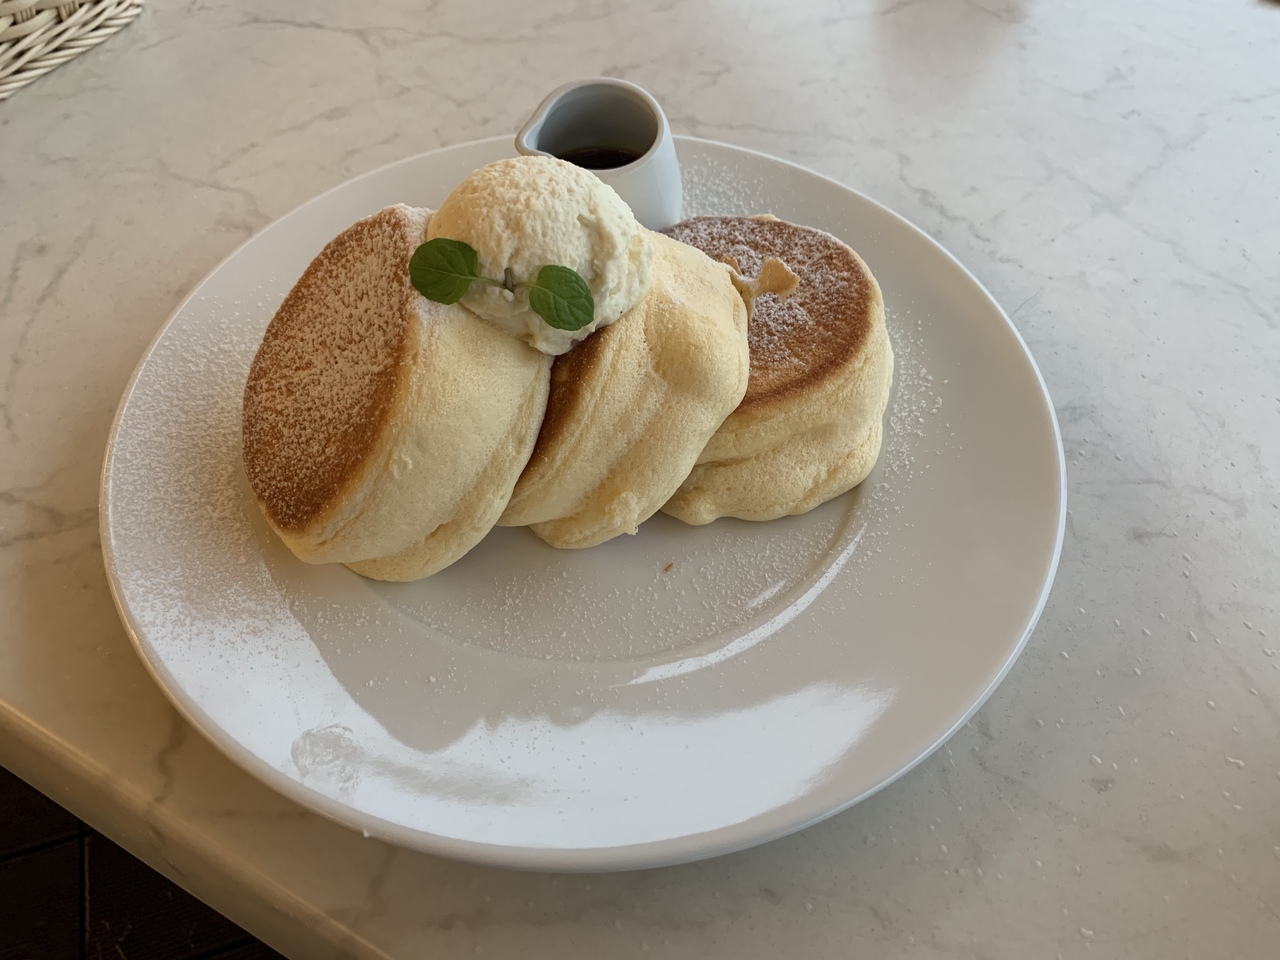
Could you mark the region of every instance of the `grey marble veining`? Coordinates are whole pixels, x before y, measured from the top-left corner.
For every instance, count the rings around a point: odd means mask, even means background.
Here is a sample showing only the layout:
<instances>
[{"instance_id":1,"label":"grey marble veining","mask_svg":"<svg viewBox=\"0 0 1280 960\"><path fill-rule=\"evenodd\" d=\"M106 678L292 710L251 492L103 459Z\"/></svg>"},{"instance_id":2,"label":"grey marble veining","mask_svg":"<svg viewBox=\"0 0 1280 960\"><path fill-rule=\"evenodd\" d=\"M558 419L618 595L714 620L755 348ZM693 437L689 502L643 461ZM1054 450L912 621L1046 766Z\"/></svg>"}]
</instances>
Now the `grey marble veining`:
<instances>
[{"instance_id":1,"label":"grey marble veining","mask_svg":"<svg viewBox=\"0 0 1280 960\"><path fill-rule=\"evenodd\" d=\"M1273 957L1280 934L1280 276L1280 9L1274 2L905 0L776 4L689 0L662 3L180 3L155 0L132 27L0 105L0 761L270 942L297 957L776 957ZM1071 516L1059 579L1039 629L1008 679L969 726L917 770L853 810L787 839L715 861L643 873L584 877L505 873L398 851L304 812L242 774L178 719L144 671L115 616L103 572L96 528L98 470L114 405L140 353L188 289L251 233L316 193L384 162L443 145L512 131L547 89L598 72L638 81L664 102L676 131L721 139L793 159L857 187L913 220L953 251L1006 305L1034 352L1057 404L1068 454Z\"/></svg>"}]
</instances>

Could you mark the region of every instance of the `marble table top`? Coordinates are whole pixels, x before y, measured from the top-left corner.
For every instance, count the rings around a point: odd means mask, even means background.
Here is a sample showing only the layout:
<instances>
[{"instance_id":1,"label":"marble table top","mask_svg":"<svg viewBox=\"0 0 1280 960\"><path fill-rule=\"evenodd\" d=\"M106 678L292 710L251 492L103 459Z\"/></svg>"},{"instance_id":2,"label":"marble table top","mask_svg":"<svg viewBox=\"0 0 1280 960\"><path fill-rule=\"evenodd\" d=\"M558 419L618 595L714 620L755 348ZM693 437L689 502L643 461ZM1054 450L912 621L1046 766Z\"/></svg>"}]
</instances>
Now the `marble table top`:
<instances>
[{"instance_id":1,"label":"marble table top","mask_svg":"<svg viewBox=\"0 0 1280 960\"><path fill-rule=\"evenodd\" d=\"M681 957L1140 958L1275 957L1280 928L1280 212L1280 6L1262 1L815 0L774 4L673 0L657 5L558 0L467 4L154 1L128 30L0 104L0 762L290 957ZM177 717L136 658L111 606L97 535L98 472L113 408L141 352L186 291L244 238L316 193L382 163L439 146L512 131L546 89L594 73L640 82L665 103L676 131L730 141L804 163L876 197L940 239L1005 303L1037 358L1058 408L1068 454L1071 514L1061 568L1045 616L1020 661L974 721L916 770L854 809L791 837L723 859L642 873L559 877L484 869L394 849L305 812L234 767Z\"/></svg>"}]
</instances>

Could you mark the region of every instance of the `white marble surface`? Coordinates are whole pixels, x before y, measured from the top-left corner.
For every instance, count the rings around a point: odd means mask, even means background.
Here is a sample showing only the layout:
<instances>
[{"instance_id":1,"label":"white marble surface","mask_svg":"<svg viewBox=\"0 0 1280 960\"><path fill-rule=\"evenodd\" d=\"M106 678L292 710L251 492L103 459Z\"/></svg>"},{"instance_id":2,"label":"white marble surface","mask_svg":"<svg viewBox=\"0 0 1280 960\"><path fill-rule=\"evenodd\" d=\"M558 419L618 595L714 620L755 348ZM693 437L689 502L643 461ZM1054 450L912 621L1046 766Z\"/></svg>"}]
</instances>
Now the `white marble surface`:
<instances>
[{"instance_id":1,"label":"white marble surface","mask_svg":"<svg viewBox=\"0 0 1280 960\"><path fill-rule=\"evenodd\" d=\"M1280 938L1280 381L1280 6L1258 0L1090 3L1086 0L835 0L774 4L679 0L659 6L546 1L484 4L152 2L129 30L0 105L0 761L291 957L828 957L1273 957ZM923 766L859 807L793 837L723 859L647 873L557 877L482 869L395 850L305 813L234 768L175 716L130 649L108 597L96 531L97 474L113 407L141 351L187 289L250 233L314 194L372 166L433 147L513 130L547 88L595 72L623 76L650 88L668 108L675 129L788 156L860 188L920 224L956 253L1013 313L1057 401L1070 461L1071 517L1063 562L1047 612L1021 661L975 720Z\"/></svg>"}]
</instances>

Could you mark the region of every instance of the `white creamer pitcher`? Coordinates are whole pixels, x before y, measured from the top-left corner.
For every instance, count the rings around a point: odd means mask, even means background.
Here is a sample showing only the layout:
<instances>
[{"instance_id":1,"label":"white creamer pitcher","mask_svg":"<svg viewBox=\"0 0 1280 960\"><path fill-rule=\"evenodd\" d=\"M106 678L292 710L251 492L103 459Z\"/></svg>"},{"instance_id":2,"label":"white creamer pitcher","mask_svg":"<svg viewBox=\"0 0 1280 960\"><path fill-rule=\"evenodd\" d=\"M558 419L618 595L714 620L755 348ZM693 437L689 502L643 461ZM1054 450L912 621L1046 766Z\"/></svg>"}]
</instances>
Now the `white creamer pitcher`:
<instances>
[{"instance_id":1,"label":"white creamer pitcher","mask_svg":"<svg viewBox=\"0 0 1280 960\"><path fill-rule=\"evenodd\" d=\"M682 190L680 169L668 120L656 100L639 86L619 79L597 78L566 83L547 96L516 136L515 145L520 154L557 156L590 170L611 187L629 204L640 223L653 230L663 230L682 219Z\"/></svg>"}]
</instances>

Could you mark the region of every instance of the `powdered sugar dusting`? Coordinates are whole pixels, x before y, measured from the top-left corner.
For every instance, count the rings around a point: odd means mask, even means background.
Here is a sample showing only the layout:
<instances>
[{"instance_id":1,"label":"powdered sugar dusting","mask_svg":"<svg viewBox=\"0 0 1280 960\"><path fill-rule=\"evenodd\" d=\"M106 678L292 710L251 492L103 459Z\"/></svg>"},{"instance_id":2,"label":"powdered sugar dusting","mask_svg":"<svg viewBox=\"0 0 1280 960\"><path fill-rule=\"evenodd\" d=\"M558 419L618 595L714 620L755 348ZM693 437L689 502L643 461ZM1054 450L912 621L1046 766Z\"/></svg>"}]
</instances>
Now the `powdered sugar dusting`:
<instances>
[{"instance_id":1,"label":"powdered sugar dusting","mask_svg":"<svg viewBox=\"0 0 1280 960\"><path fill-rule=\"evenodd\" d=\"M757 298L748 329L752 373L744 402L747 406L807 385L840 367L861 350L871 332L873 289L870 279L848 247L826 232L777 220L736 217L696 217L681 222L665 231L672 237L700 249L713 259L729 263L747 277L759 276L765 257L776 256L800 277L797 289L785 299L770 293Z\"/></svg>"},{"instance_id":2,"label":"powdered sugar dusting","mask_svg":"<svg viewBox=\"0 0 1280 960\"><path fill-rule=\"evenodd\" d=\"M184 629L198 629L200 618L240 621L260 600L248 577L228 577L227 591L210 596L198 612L188 609L191 585L184 580L193 567L217 578L236 570L252 572L258 547L243 521L245 491L239 482L239 406L243 382L266 321L259 304L249 306L236 301L217 304L211 312L212 319L198 342L166 336L158 343L131 398L112 450L110 509L113 523L130 533L144 535L159 549L125 549L116 558L123 571L149 587L140 595L145 611L175 629L181 625L168 617L188 616ZM196 311L207 305L198 298L188 308ZM246 321L246 314L261 316L260 322ZM138 495L150 487L150 496Z\"/></svg>"},{"instance_id":3,"label":"powdered sugar dusting","mask_svg":"<svg viewBox=\"0 0 1280 960\"><path fill-rule=\"evenodd\" d=\"M774 213L771 199L777 196L777 186L748 171L739 163L703 154L695 165L687 163L682 167L684 211L685 217L714 216L746 216Z\"/></svg>"},{"instance_id":4,"label":"powdered sugar dusting","mask_svg":"<svg viewBox=\"0 0 1280 960\"><path fill-rule=\"evenodd\" d=\"M923 361L924 347L921 321L905 310L886 312L886 321L894 351L894 383L886 411L882 447L876 467L861 487L862 495L861 507L868 521L868 533L860 560L875 558L900 523L912 522L904 513L907 488L922 480L932 458L920 457L920 447L926 440L933 444L935 454L943 454L943 448L954 445L954 436L940 419L944 401Z\"/></svg>"}]
</instances>

